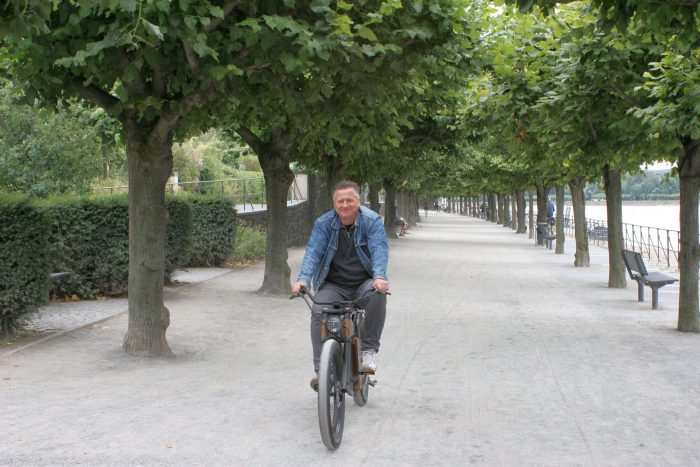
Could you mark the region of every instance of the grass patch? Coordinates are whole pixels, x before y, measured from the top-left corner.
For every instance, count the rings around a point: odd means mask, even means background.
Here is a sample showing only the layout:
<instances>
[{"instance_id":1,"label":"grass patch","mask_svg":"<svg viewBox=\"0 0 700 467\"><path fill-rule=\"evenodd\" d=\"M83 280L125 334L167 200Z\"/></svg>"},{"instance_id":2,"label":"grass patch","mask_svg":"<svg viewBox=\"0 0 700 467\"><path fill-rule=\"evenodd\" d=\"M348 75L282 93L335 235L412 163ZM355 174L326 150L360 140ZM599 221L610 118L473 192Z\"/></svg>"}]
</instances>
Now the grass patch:
<instances>
[{"instance_id":1,"label":"grass patch","mask_svg":"<svg viewBox=\"0 0 700 467\"><path fill-rule=\"evenodd\" d=\"M243 263L247 263L265 256L266 250L266 232L258 230L242 225L238 225L236 229L234 244L226 263L232 264Z\"/></svg>"}]
</instances>

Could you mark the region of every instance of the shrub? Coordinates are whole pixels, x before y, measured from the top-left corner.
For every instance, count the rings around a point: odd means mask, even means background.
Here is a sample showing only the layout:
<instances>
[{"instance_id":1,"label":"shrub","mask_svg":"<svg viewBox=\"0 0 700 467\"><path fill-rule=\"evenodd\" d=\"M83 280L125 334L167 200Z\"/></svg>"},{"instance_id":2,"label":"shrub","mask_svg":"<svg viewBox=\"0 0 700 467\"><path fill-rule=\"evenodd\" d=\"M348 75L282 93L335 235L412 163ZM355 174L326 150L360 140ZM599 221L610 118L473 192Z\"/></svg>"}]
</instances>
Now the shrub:
<instances>
[{"instance_id":1,"label":"shrub","mask_svg":"<svg viewBox=\"0 0 700 467\"><path fill-rule=\"evenodd\" d=\"M192 212L192 246L189 266L218 266L224 262L231 250L235 238L236 216L235 203L231 200L226 198L204 197L190 197Z\"/></svg>"},{"instance_id":2,"label":"shrub","mask_svg":"<svg viewBox=\"0 0 700 467\"><path fill-rule=\"evenodd\" d=\"M247 261L265 256L266 252L266 232L252 228L239 224L236 229L235 240L229 259L233 261Z\"/></svg>"},{"instance_id":3,"label":"shrub","mask_svg":"<svg viewBox=\"0 0 700 467\"><path fill-rule=\"evenodd\" d=\"M49 260L47 246L49 225L45 211L31 202L29 198L23 195L0 194L0 243L2 250L0 257L0 331L5 334L13 332L22 316L34 310L48 299L48 286Z\"/></svg>"}]
</instances>

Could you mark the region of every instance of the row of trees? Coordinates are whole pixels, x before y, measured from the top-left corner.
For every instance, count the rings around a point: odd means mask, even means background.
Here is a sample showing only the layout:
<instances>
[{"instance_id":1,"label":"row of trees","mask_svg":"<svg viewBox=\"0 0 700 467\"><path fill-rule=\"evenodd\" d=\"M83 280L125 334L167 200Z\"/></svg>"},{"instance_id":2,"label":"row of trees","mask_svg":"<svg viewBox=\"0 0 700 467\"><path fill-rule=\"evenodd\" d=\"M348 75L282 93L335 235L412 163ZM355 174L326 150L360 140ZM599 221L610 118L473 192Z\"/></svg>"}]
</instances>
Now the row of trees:
<instances>
[{"instance_id":1,"label":"row of trees","mask_svg":"<svg viewBox=\"0 0 700 467\"><path fill-rule=\"evenodd\" d=\"M53 2L9 0L0 10L0 64L14 80L26 86L26 96L56 103L76 95L97 106L120 122L128 160L130 217L129 325L124 342L125 351L141 355L169 355L165 334L170 316L162 301L163 244L165 223L163 187L173 168L173 144L214 126L237 134L256 152L265 176L268 210L266 266L261 292L287 294L290 281L286 247L286 193L292 181L291 162L326 174L330 184L343 177L369 184L371 202L383 186L389 207L398 198L415 213L418 196L473 196L480 193L513 193L519 207L524 191L535 185L543 201L548 187L568 185L573 195L577 222L581 217L585 181L604 176L612 238L620 222L619 195L621 174L655 159L673 159L677 153L684 214L695 208L695 231L685 230L681 256L682 294L678 329L699 331L697 300L697 175L695 171L698 131L692 96L685 92L695 81L693 40L681 27L695 31L695 24L673 12L684 7L673 2L662 4L676 20L660 25L628 9L611 19L629 26L613 28L602 24L618 9L614 0L598 11L587 4L574 4L554 9L547 0L540 4L552 14L511 14L508 7L481 0L438 0L429 2L390 0L256 2L243 0L193 0L174 2L135 0ZM611 248L611 286L625 280L618 250ZM576 265L588 265L586 231L577 240ZM685 217L681 229L692 229L693 219ZM642 12L659 5L639 1ZM386 225L393 225L393 210L387 211ZM538 4L528 0L520 8ZM684 34L668 34L669 27Z\"/></svg>"}]
</instances>

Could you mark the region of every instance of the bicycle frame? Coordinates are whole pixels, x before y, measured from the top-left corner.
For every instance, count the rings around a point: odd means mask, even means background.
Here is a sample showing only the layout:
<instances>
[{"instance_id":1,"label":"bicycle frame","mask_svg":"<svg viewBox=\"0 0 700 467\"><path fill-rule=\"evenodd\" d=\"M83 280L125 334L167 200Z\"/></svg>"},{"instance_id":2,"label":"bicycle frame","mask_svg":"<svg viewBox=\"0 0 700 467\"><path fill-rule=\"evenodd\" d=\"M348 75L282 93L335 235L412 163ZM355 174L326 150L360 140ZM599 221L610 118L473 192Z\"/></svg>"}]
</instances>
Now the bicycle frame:
<instances>
[{"instance_id":1,"label":"bicycle frame","mask_svg":"<svg viewBox=\"0 0 700 467\"><path fill-rule=\"evenodd\" d=\"M322 344L331 338L337 341L341 347L344 361L341 384L345 393L352 395L357 391L361 391L361 383L358 377L361 373L360 369L361 359L360 355L361 351L361 345L358 333L356 327L360 327L364 318L364 310L351 303L345 304L345 307L340 309L326 308L322 309L322 314L321 340ZM330 332L328 324L329 317L339 318L341 324L340 329L336 332Z\"/></svg>"}]
</instances>

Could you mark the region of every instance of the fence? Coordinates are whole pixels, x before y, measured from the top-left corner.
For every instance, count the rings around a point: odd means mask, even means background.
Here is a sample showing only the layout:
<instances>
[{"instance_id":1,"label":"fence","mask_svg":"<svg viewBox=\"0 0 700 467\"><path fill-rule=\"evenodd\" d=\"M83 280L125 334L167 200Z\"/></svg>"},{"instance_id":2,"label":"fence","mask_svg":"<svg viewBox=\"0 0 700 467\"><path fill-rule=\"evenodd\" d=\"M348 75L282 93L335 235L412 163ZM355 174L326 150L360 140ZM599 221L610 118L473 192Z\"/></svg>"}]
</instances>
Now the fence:
<instances>
[{"instance_id":1,"label":"fence","mask_svg":"<svg viewBox=\"0 0 700 467\"><path fill-rule=\"evenodd\" d=\"M172 193L185 193L214 194L234 199L239 210L244 211L262 209L266 203L266 190L263 178L248 178L246 179L233 179L170 183L166 184L166 190ZM303 199L295 178L288 191L287 201L299 201ZM106 192L110 194L128 193L128 186L116 186L114 187L93 188L93 192Z\"/></svg>"},{"instance_id":2,"label":"fence","mask_svg":"<svg viewBox=\"0 0 700 467\"><path fill-rule=\"evenodd\" d=\"M638 251L648 260L671 269L678 269L678 263L680 240L680 231L623 223L622 227L623 233L623 248ZM607 248L608 236L608 228L607 221L592 219L586 219L586 228L590 242ZM565 233L573 237L575 224L572 217L564 217Z\"/></svg>"}]
</instances>

